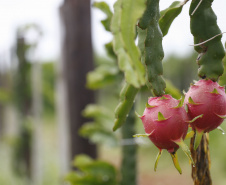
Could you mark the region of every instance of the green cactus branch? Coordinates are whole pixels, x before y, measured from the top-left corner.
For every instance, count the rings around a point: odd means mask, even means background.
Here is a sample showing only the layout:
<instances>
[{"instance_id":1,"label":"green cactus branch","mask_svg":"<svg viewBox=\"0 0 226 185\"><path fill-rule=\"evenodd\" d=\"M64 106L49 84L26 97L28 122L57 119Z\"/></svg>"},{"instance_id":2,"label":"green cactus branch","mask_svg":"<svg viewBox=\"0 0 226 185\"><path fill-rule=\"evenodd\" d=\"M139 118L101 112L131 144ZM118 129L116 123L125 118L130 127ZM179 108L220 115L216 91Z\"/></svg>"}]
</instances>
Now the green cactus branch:
<instances>
[{"instance_id":1,"label":"green cactus branch","mask_svg":"<svg viewBox=\"0 0 226 185\"><path fill-rule=\"evenodd\" d=\"M183 6L186 2L174 1L176 2L174 2L166 9L161 11L160 14L159 24L164 37L168 32L170 27L175 18L181 13Z\"/></svg>"},{"instance_id":2,"label":"green cactus branch","mask_svg":"<svg viewBox=\"0 0 226 185\"><path fill-rule=\"evenodd\" d=\"M164 54L162 46L162 38L163 36L159 26L160 13L159 10L159 0L148 0L147 3L147 8L139 22L138 25L142 30L139 35L141 41L139 45L141 47L141 51L143 56L142 61L144 62L146 69L146 83L149 88L152 89L153 93L155 96L159 96L163 95L165 90L166 86L165 82L162 76L163 72L162 61ZM144 45L142 41L144 39L145 36L145 40ZM142 44L143 46L140 45Z\"/></svg>"},{"instance_id":3,"label":"green cactus branch","mask_svg":"<svg viewBox=\"0 0 226 185\"><path fill-rule=\"evenodd\" d=\"M137 146L136 144L132 144L130 145L126 145L122 146L122 153L121 172L121 181L120 185L136 185L137 183L137 166L136 162L137 150ZM131 138L135 133L135 124L136 122L134 110L134 105L131 109L129 114L124 125L122 127L122 135L123 139L131 139Z\"/></svg>"},{"instance_id":4,"label":"green cactus branch","mask_svg":"<svg viewBox=\"0 0 226 185\"><path fill-rule=\"evenodd\" d=\"M169 28L173 21L180 13L184 3L178 2L174 3L168 8L162 11L160 19L162 27L159 27L158 23L159 15L160 17L159 10L159 5L155 3L151 4L148 0L147 8L138 24L142 24L145 29L144 30L138 27L137 26L138 36L138 46L140 50L141 54L141 63L145 66L149 66L146 71L147 75L147 80L150 87L151 85L149 82L148 77L154 74L155 76L153 84L154 90L153 90L155 95L159 95L163 94L166 86L162 76L158 76L160 67L160 75L162 72L162 66L161 59L163 58L162 39L162 35L159 29L161 28L164 33L164 37L168 32ZM115 112L115 125L113 130L117 130L124 123L129 112L131 108L138 89L133 87L128 84L126 84L123 91L128 88L128 94L132 94L133 96L129 98L122 97L126 94L121 93L121 100ZM154 52L155 53L151 58L145 57ZM167 26L163 26L163 24L168 21ZM158 38L152 39L151 38L156 36L160 36ZM154 19L157 18L156 21L149 22ZM155 30L154 31L152 36L151 30ZM154 9L154 15L152 9ZM150 16L153 16L151 20ZM125 112L121 112L122 109ZM149 35L146 34L149 33Z\"/></svg>"},{"instance_id":5,"label":"green cactus branch","mask_svg":"<svg viewBox=\"0 0 226 185\"><path fill-rule=\"evenodd\" d=\"M119 67L125 74L126 82L138 88L145 84L145 70L143 66L140 62L140 53L138 48L135 44L135 26L138 20L142 15L145 8L145 0L133 1L135 0L118 0L114 5L114 14L112 18L112 22L111 29L114 36L113 41L113 47L116 54L118 58L118 63Z\"/></svg>"},{"instance_id":6,"label":"green cactus branch","mask_svg":"<svg viewBox=\"0 0 226 185\"><path fill-rule=\"evenodd\" d=\"M113 131L115 131L119 128L124 124L129 113L133 105L135 97L138 91L138 89L133 86L128 84L129 83L125 83L122 90L120 94L120 102L116 108L115 111L115 120L114 124Z\"/></svg>"},{"instance_id":7,"label":"green cactus branch","mask_svg":"<svg viewBox=\"0 0 226 185\"><path fill-rule=\"evenodd\" d=\"M141 53L141 61L146 68L146 83L148 87L152 88L155 95L159 96L163 94L165 90L166 86L165 82L161 76L163 72L162 65L162 59L164 55L162 45L162 37L166 36L168 32L170 27L174 20L181 12L183 7L186 2L175 1L166 9L161 11L159 15L159 1L149 1L147 3L147 8L139 22L139 27L137 28L138 32L138 45L140 49Z\"/></svg>"},{"instance_id":8,"label":"green cactus branch","mask_svg":"<svg viewBox=\"0 0 226 185\"><path fill-rule=\"evenodd\" d=\"M199 0L192 0L189 12L191 21L190 24L191 33L193 34L194 38L194 44L198 44L211 38L221 33L221 31L217 24L217 18L212 8L212 4L213 0L202 0L201 5ZM198 66L199 64L199 69L198 73L201 78L205 78L210 79L214 81L217 81L219 77L223 74L223 65L222 60L225 54L225 52L221 40L222 36L220 35L213 39L203 44L194 47L199 54L197 60Z\"/></svg>"},{"instance_id":9,"label":"green cactus branch","mask_svg":"<svg viewBox=\"0 0 226 185\"><path fill-rule=\"evenodd\" d=\"M103 20L101 20L101 22L107 31L111 31L110 30L111 21L113 13L111 12L110 8L106 2L94 2L93 5L93 7L95 7L99 9L104 13L106 14L107 18Z\"/></svg>"}]
</instances>

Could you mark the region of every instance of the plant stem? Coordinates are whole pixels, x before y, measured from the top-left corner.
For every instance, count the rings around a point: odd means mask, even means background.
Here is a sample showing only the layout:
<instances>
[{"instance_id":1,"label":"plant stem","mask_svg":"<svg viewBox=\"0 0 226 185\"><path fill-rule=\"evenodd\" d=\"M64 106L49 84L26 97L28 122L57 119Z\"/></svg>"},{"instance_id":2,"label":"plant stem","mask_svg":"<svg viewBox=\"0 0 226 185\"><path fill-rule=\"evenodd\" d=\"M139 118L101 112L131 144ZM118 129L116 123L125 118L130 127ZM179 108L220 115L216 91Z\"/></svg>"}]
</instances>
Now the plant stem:
<instances>
[{"instance_id":1,"label":"plant stem","mask_svg":"<svg viewBox=\"0 0 226 185\"><path fill-rule=\"evenodd\" d=\"M122 154L121 173L121 185L136 185L137 183L137 179L136 172L137 174L136 162L137 150L137 146L136 144L132 144L130 145L123 145L122 148ZM135 121L134 104L129 114L124 125L122 127L122 138L125 139L131 139L132 137L135 133Z\"/></svg>"},{"instance_id":2,"label":"plant stem","mask_svg":"<svg viewBox=\"0 0 226 185\"><path fill-rule=\"evenodd\" d=\"M192 176L194 183L194 185L212 185L212 181L210 173L210 161L209 142L209 135L210 134L206 133L204 134L203 135L199 146L196 151L194 148L194 146L195 136L192 137L190 145L190 148L193 160L194 160L195 166L192 165Z\"/></svg>"}]
</instances>

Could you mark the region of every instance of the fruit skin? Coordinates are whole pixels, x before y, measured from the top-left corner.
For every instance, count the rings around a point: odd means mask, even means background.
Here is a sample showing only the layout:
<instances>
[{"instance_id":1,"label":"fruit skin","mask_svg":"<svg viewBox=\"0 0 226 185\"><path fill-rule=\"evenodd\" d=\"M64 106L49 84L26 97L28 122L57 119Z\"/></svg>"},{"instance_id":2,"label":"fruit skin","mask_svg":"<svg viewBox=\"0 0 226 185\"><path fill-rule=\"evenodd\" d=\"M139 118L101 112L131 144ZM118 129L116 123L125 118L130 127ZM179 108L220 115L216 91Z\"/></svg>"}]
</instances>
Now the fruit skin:
<instances>
[{"instance_id":1,"label":"fruit skin","mask_svg":"<svg viewBox=\"0 0 226 185\"><path fill-rule=\"evenodd\" d=\"M144 127L146 133L150 139L160 150L165 149L172 153L176 152L179 147L174 141L180 141L185 138L188 128L188 122L187 124L188 119L187 114L184 108L180 106L180 100L173 99L171 95L164 95L161 97L152 97L148 99L148 105L144 111L144 113L141 117ZM163 115L162 119L160 119L159 114Z\"/></svg>"},{"instance_id":2,"label":"fruit skin","mask_svg":"<svg viewBox=\"0 0 226 185\"><path fill-rule=\"evenodd\" d=\"M203 114L202 118L199 118L193 122L191 124L192 127L199 132L209 132L215 129L216 128L223 122L224 118L223 118L226 114L226 96L224 87L220 86L217 82L213 82L212 80L200 80L190 87L189 91L185 94L185 98L184 103L188 108L188 115L190 120L198 116ZM190 102L192 98L193 102ZM189 100L190 96L191 98L189 102Z\"/></svg>"}]
</instances>

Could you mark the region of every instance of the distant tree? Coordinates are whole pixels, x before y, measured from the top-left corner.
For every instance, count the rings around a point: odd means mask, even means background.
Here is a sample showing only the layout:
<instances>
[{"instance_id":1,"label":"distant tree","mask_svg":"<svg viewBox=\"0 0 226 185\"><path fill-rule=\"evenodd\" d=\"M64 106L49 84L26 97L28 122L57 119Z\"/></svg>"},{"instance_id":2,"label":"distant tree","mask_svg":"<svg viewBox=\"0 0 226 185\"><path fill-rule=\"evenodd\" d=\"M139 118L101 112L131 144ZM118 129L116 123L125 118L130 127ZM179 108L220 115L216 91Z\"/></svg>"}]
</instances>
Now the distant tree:
<instances>
[{"instance_id":1,"label":"distant tree","mask_svg":"<svg viewBox=\"0 0 226 185\"><path fill-rule=\"evenodd\" d=\"M29 62L27 57L28 51L31 46L27 44L24 35L24 30L18 29L17 34L15 49L15 54L17 59L17 63L15 64L16 68L13 80L13 98L18 115L19 133L15 146L14 151L14 161L13 163L15 172L21 175L25 175L29 177L31 176L31 139L32 135L30 126L29 122L27 118L31 115L31 108L32 104L31 95L31 88L30 75L31 63Z\"/></svg>"}]
</instances>

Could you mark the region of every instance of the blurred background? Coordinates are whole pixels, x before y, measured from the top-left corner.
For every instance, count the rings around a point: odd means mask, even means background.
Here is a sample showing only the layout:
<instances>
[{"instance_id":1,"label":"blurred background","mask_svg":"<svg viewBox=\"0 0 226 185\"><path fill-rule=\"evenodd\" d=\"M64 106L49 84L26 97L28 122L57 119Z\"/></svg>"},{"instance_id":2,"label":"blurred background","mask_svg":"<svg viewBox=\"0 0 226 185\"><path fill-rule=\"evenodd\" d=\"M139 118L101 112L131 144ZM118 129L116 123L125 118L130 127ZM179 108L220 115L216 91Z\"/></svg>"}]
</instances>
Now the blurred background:
<instances>
[{"instance_id":1,"label":"blurred background","mask_svg":"<svg viewBox=\"0 0 226 185\"><path fill-rule=\"evenodd\" d=\"M159 163L157 173L153 171L155 158L158 152L156 147L147 139L143 138L133 139L131 134L126 139L120 130L113 134L112 129L114 121L114 110L118 103L123 77L117 66L117 59L112 50L112 35L100 22L107 17L102 11L92 5L95 1L83 0L0 0L0 130L0 185L55 185L66 184L66 180L81 178L81 173L86 169L85 164L92 164L94 169L99 169L106 184L117 184L117 180L123 172L120 170L121 162L127 146L133 147L136 151L137 181L139 185L168 185L175 184L192 185L190 165L185 155L179 150L179 161L183 171L182 176L175 170L171 159L167 152L164 152ZM184 7L181 13L172 24L168 34L163 40L165 55L163 63L164 67L164 76L167 80L169 91L175 98L180 98L183 90L187 91L192 80L197 80L197 65L195 61L197 56L192 47L193 39L189 27L189 1ZM226 181L226 154L225 135L216 130L210 133L211 174L215 185L224 185ZM218 18L218 24L222 32L226 31L225 14L226 1L220 0L213 3L213 8ZM142 115L147 98L151 95L144 89L137 95L135 111ZM135 118L135 133L144 133L141 121ZM160 9L162 10L170 6L173 1L161 0ZM105 0L112 11L115 0ZM226 74L219 80L222 85L226 85ZM223 34L222 41L225 44L226 38ZM71 173L74 168L78 173ZM94 179L91 184L98 184ZM225 122L221 128L226 129ZM106 168L110 174L105 174ZM85 185L89 183L76 183Z\"/></svg>"}]
</instances>

